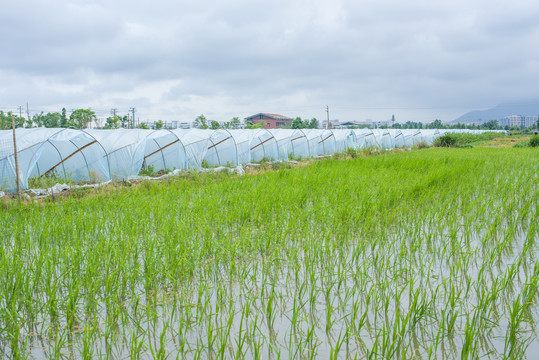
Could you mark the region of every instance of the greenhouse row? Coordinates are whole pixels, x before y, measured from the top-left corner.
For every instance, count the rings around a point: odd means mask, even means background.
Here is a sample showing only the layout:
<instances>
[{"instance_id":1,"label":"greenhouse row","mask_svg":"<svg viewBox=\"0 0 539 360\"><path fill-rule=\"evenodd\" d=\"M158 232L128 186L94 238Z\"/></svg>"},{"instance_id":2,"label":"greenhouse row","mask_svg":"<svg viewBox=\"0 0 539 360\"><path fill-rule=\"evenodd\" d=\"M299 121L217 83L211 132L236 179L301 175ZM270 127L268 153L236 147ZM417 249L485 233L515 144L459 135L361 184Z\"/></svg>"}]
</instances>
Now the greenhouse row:
<instances>
[{"instance_id":1,"label":"greenhouse row","mask_svg":"<svg viewBox=\"0 0 539 360\"><path fill-rule=\"evenodd\" d=\"M329 155L351 148L371 148L390 149L400 147L410 147L419 142L429 144L449 130L397 129L337 129L333 130L307 129L208 130L192 129L157 130L129 129L103 130L81 130L54 128L40 128L24 129L16 129L17 160L19 180L22 188L28 188L28 179L51 176L78 181L102 181L127 179L138 175L142 169L151 167L154 171L180 169L198 169L204 166L236 166L264 160L280 161ZM12 130L0 130L0 190L11 192L16 191L16 166ZM460 132L482 132L478 130L456 130Z\"/></svg>"}]
</instances>

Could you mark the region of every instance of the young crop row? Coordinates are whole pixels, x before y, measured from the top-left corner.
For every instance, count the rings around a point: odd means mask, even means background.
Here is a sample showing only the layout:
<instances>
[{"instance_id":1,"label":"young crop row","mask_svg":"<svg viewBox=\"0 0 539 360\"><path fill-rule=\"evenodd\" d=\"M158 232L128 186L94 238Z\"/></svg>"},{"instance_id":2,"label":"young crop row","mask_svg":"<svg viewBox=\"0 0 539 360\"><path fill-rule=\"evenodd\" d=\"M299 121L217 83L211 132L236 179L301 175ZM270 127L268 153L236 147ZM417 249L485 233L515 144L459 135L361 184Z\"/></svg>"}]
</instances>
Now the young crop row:
<instances>
[{"instance_id":1,"label":"young crop row","mask_svg":"<svg viewBox=\"0 0 539 360\"><path fill-rule=\"evenodd\" d=\"M298 358L466 358L532 358L539 353L536 332L539 271L538 253L539 221L538 153L532 149L432 149L343 160L323 159L308 166L241 177L225 174L200 174L106 192L100 191L80 199L70 198L31 204L6 203L0 214L0 357L18 358Z\"/></svg>"}]
</instances>

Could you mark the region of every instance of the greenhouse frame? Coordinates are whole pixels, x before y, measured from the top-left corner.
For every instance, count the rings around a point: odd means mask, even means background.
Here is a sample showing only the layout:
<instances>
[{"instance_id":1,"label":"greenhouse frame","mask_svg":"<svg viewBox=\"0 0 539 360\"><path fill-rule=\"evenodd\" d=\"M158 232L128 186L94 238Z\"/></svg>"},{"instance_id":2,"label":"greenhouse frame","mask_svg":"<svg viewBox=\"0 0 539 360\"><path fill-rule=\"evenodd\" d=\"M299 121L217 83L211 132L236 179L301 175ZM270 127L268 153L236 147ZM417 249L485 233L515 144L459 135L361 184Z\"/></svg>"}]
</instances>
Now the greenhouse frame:
<instances>
[{"instance_id":1,"label":"greenhouse frame","mask_svg":"<svg viewBox=\"0 0 539 360\"><path fill-rule=\"evenodd\" d=\"M19 183L23 189L27 189L29 179L50 176L81 182L102 182L110 180L130 179L138 176L142 169L150 168L154 171L184 170L194 170L206 167L246 165L253 162L270 161L284 161L332 155L350 148L357 149L371 148L378 149L409 148L420 142L431 145L437 137L452 132L480 133L485 131L475 130L371 129L248 129L226 130L175 129L149 130L138 129L90 130L79 130L60 128L17 128L16 135ZM0 130L0 191L16 192L16 169L12 130Z\"/></svg>"}]
</instances>

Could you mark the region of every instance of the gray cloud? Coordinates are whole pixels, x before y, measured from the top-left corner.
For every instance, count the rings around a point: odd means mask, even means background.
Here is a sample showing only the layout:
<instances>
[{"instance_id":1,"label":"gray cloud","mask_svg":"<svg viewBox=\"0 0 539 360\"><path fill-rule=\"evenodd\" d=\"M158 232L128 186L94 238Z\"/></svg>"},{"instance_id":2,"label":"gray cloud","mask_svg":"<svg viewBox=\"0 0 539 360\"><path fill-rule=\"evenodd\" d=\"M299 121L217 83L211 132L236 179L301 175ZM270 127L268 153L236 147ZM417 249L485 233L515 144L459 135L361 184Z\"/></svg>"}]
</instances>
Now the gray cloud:
<instances>
[{"instance_id":1,"label":"gray cloud","mask_svg":"<svg viewBox=\"0 0 539 360\"><path fill-rule=\"evenodd\" d=\"M24 0L10 3L0 14L0 41L4 45L0 54L0 106L14 106L29 102L32 108L48 110L86 106L100 109L136 107L143 118L191 120L202 112L220 120L261 111L282 112L289 116L324 117L325 104L330 106L335 117L346 120L387 119L395 112L399 120L433 121L436 117L449 121L468 110L493 106L504 101L538 97L537 84L539 51L535 49L539 34L538 24L539 4L530 1L508 2L437 2L418 0L406 2L380 1L279 0L272 2L238 0L193 2L160 0L151 2L99 1Z\"/></svg>"}]
</instances>

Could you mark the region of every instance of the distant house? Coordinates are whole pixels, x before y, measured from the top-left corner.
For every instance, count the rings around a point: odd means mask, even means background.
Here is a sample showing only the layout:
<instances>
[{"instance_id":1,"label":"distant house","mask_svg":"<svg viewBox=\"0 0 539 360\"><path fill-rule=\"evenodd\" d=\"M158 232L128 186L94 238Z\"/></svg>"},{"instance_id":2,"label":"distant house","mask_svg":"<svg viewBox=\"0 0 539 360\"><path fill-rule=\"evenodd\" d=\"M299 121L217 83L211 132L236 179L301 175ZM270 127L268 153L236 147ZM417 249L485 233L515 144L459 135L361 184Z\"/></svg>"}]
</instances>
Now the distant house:
<instances>
[{"instance_id":1,"label":"distant house","mask_svg":"<svg viewBox=\"0 0 539 360\"><path fill-rule=\"evenodd\" d=\"M272 129L289 127L293 119L282 115L265 113L261 113L247 117L244 119L246 124L263 122L265 123L264 128L268 129Z\"/></svg>"}]
</instances>

